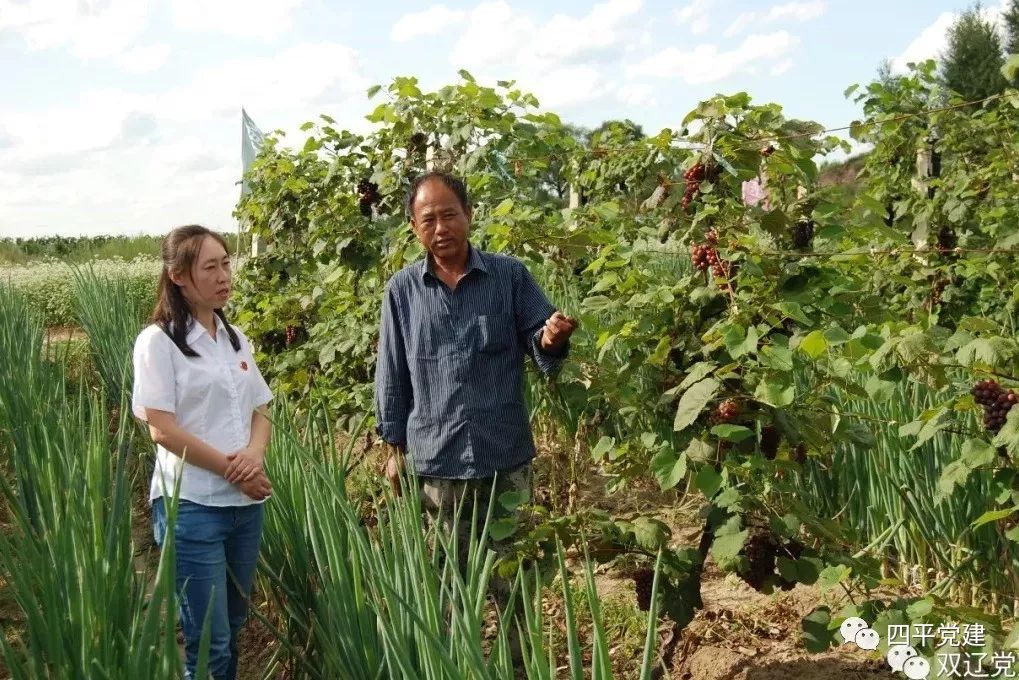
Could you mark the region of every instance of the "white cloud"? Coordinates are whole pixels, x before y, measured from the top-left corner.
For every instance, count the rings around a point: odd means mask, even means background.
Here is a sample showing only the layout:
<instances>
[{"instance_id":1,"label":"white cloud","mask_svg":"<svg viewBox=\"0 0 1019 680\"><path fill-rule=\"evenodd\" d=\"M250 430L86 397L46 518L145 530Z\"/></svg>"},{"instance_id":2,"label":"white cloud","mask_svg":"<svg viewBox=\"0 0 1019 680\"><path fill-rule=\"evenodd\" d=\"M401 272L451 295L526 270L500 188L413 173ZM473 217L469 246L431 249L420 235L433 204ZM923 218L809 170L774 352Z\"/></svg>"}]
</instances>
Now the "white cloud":
<instances>
[{"instance_id":1,"label":"white cloud","mask_svg":"<svg viewBox=\"0 0 1019 680\"><path fill-rule=\"evenodd\" d=\"M505 2L498 0L479 4L469 13L466 26L452 49L450 61L457 68L466 68L476 76L489 80L512 78L523 88L534 93L544 107L559 108L595 100L609 95L614 86L606 77L606 64L616 64L633 43L639 41L639 30L630 23L643 6L641 0L610 0L597 4L584 16L556 15L542 24L525 11L515 9Z\"/></svg>"},{"instance_id":2,"label":"white cloud","mask_svg":"<svg viewBox=\"0 0 1019 680\"><path fill-rule=\"evenodd\" d=\"M710 27L710 11L715 0L691 0L688 4L673 11L673 16L676 22L681 26L687 27L691 33L697 35L705 33Z\"/></svg>"},{"instance_id":3,"label":"white cloud","mask_svg":"<svg viewBox=\"0 0 1019 680\"><path fill-rule=\"evenodd\" d=\"M31 51L67 46L73 55L82 59L112 57L126 50L145 29L149 15L149 0L80 0L30 0L26 2L0 0L0 35L12 33L21 37Z\"/></svg>"},{"instance_id":4,"label":"white cloud","mask_svg":"<svg viewBox=\"0 0 1019 680\"><path fill-rule=\"evenodd\" d=\"M11 150L13 160L64 153L69 154L102 148L111 145L122 133L124 123L132 111L144 111L146 98L114 89L96 89L87 92L75 100L64 102L61 106L41 111L0 111L0 115L13 142Z\"/></svg>"},{"instance_id":5,"label":"white cloud","mask_svg":"<svg viewBox=\"0 0 1019 680\"><path fill-rule=\"evenodd\" d=\"M365 130L363 93L369 82L362 74L355 51L333 42L299 45L254 59L238 59L198 68L190 80L170 90L147 95L112 89L94 89L69 99L58 108L39 111L0 110L6 144L0 147L0 233L29 233L40 228L49 233L103 233L137 231L165 231L176 223L195 220L219 228L232 228L231 213L238 196L240 128L239 108L244 104L264 130L284 129L290 146L303 144L300 124L325 112L335 116L344 129Z\"/></svg>"},{"instance_id":6,"label":"white cloud","mask_svg":"<svg viewBox=\"0 0 1019 680\"><path fill-rule=\"evenodd\" d=\"M466 16L465 12L458 10L452 10L441 4L430 7L424 11L406 14L400 17L394 25L391 31L391 39L396 42L407 42L417 37L438 34L450 27L462 22Z\"/></svg>"},{"instance_id":7,"label":"white cloud","mask_svg":"<svg viewBox=\"0 0 1019 680\"><path fill-rule=\"evenodd\" d=\"M174 121L193 121L235 115L243 105L255 115L279 114L301 112L302 119L297 124L355 96L361 97L370 83L362 73L356 52L350 48L337 43L306 43L263 57L232 60L200 68L188 84L158 95L150 105L153 110ZM273 126L286 127L291 121L286 121Z\"/></svg>"},{"instance_id":8,"label":"white cloud","mask_svg":"<svg viewBox=\"0 0 1019 680\"><path fill-rule=\"evenodd\" d=\"M749 12L743 12L736 17L724 31L725 37L732 37L740 33L755 22L758 18L758 13L751 11Z\"/></svg>"},{"instance_id":9,"label":"white cloud","mask_svg":"<svg viewBox=\"0 0 1019 680\"><path fill-rule=\"evenodd\" d=\"M214 32L242 38L275 39L293 28L295 14L305 0L171 0L170 5L172 21L177 28L196 32Z\"/></svg>"},{"instance_id":10,"label":"white cloud","mask_svg":"<svg viewBox=\"0 0 1019 680\"><path fill-rule=\"evenodd\" d=\"M171 52L171 48L165 43L136 47L116 56L113 61L123 72L134 74L143 74L153 72L165 65Z\"/></svg>"},{"instance_id":11,"label":"white cloud","mask_svg":"<svg viewBox=\"0 0 1019 680\"><path fill-rule=\"evenodd\" d=\"M544 107L554 109L565 108L603 97L609 92L610 87L596 68L590 66L576 65L556 68L544 74L532 74L527 80L532 90Z\"/></svg>"},{"instance_id":12,"label":"white cloud","mask_svg":"<svg viewBox=\"0 0 1019 680\"><path fill-rule=\"evenodd\" d=\"M475 68L507 62L518 56L525 57L524 51L537 29L534 23L528 15L516 11L503 1L482 3L470 12L468 24L461 36L455 44L451 53L451 63Z\"/></svg>"},{"instance_id":13,"label":"white cloud","mask_svg":"<svg viewBox=\"0 0 1019 680\"><path fill-rule=\"evenodd\" d=\"M732 37L752 26L759 28L772 24L792 21L802 23L822 16L827 9L824 0L809 0L807 1L795 1L773 6L766 11L750 11L739 14L724 31L725 37Z\"/></svg>"},{"instance_id":14,"label":"white cloud","mask_svg":"<svg viewBox=\"0 0 1019 680\"><path fill-rule=\"evenodd\" d=\"M906 65L911 62L918 63L930 58L936 58L946 44L946 35L949 28L955 21L956 15L951 12L944 12L934 22L923 30L909 45L904 51L892 60L892 68L894 72L900 73L906 71Z\"/></svg>"},{"instance_id":15,"label":"white cloud","mask_svg":"<svg viewBox=\"0 0 1019 680\"><path fill-rule=\"evenodd\" d=\"M700 84L718 81L739 73L755 73L767 62L774 62L784 57L799 43L798 39L784 30L772 33L750 35L738 46L730 50L720 50L715 44L701 44L688 51L673 47L667 48L643 61L628 67L630 78L641 77L676 78L688 84Z\"/></svg>"},{"instance_id":16,"label":"white cloud","mask_svg":"<svg viewBox=\"0 0 1019 680\"><path fill-rule=\"evenodd\" d=\"M891 60L891 64L893 73L906 73L908 63L919 63L929 59L937 59L947 46L947 35L950 28L958 17L958 13L950 12L943 12L929 25L908 45L904 51ZM1002 31L1003 27L1003 16L1009 0L1002 0L997 7L983 7L982 14L984 19L994 24Z\"/></svg>"},{"instance_id":17,"label":"white cloud","mask_svg":"<svg viewBox=\"0 0 1019 680\"><path fill-rule=\"evenodd\" d=\"M646 107L655 106L657 103L655 96L656 89L651 85L644 83L628 83L619 87L616 93L617 99L626 106L633 107Z\"/></svg>"},{"instance_id":18,"label":"white cloud","mask_svg":"<svg viewBox=\"0 0 1019 680\"><path fill-rule=\"evenodd\" d=\"M825 3L821 0L814 0L803 2L792 2L772 7L768 13L768 21L775 21L788 18L800 22L808 21L819 17L824 14L826 8Z\"/></svg>"},{"instance_id":19,"label":"white cloud","mask_svg":"<svg viewBox=\"0 0 1019 680\"><path fill-rule=\"evenodd\" d=\"M197 222L219 229L235 228L230 213L240 191L235 184L239 174L235 148L186 134L152 145L134 145L52 157L41 157L25 163L9 175L7 166L0 170L0 183L13 189L0 195L0 231L3 235L135 233L164 233L177 224Z\"/></svg>"},{"instance_id":20,"label":"white cloud","mask_svg":"<svg viewBox=\"0 0 1019 680\"><path fill-rule=\"evenodd\" d=\"M769 74L773 76L778 76L783 74L789 70L793 65L793 59L786 59L769 68Z\"/></svg>"},{"instance_id":21,"label":"white cloud","mask_svg":"<svg viewBox=\"0 0 1019 680\"><path fill-rule=\"evenodd\" d=\"M579 17L557 14L545 25L541 27L537 35L532 40L532 47L538 50L538 54L556 59L577 60L596 55L604 50L610 50L622 44L622 26L627 19L639 12L642 5L641 0L610 0L594 6L589 14Z\"/></svg>"}]
</instances>

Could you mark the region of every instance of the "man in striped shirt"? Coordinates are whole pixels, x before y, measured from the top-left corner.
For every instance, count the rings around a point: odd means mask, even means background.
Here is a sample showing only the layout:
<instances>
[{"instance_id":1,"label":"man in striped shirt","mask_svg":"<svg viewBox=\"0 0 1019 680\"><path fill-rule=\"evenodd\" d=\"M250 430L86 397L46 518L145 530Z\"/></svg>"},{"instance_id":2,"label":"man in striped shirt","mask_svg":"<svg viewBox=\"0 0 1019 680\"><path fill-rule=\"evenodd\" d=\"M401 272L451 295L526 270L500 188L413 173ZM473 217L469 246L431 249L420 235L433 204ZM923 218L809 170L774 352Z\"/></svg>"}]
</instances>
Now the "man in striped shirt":
<instances>
[{"instance_id":1,"label":"man in striped shirt","mask_svg":"<svg viewBox=\"0 0 1019 680\"><path fill-rule=\"evenodd\" d=\"M397 492L405 457L409 458L421 486L423 504L431 520L442 522L463 541L467 532L448 524L454 502L472 503L476 491L480 522L484 519L494 477L497 498L503 490L530 491L530 464L536 452L523 394L524 358L529 354L545 376L556 371L568 353L570 337L578 323L554 309L520 260L475 249L469 242L472 210L464 182L450 174L434 172L418 177L410 187L406 204L411 224L428 255L400 271L388 282L384 298L375 386L378 433L392 447L385 474ZM461 511L469 525L471 505Z\"/></svg>"}]
</instances>

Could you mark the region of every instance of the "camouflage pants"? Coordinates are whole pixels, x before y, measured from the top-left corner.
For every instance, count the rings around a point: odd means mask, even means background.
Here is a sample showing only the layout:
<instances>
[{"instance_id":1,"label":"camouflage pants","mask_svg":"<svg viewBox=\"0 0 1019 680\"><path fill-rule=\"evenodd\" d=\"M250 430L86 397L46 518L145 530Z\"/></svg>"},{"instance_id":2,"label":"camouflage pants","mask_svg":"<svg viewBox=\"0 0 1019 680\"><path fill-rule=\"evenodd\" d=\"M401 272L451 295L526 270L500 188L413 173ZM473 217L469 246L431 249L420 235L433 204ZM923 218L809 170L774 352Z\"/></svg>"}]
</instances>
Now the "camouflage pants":
<instances>
[{"instance_id":1,"label":"camouflage pants","mask_svg":"<svg viewBox=\"0 0 1019 680\"><path fill-rule=\"evenodd\" d=\"M438 525L445 534L455 538L461 574L466 578L467 557L471 540L472 517L476 514L475 532L479 536L484 526L490 503L494 503L491 522L516 516L519 510L506 508L499 500L501 495L507 492L518 492L527 503L531 497L532 477L531 461L523 465L500 472L493 478L458 480L418 476L418 483L426 523L430 526ZM490 584L490 591L499 609L500 615L504 612L510 598L512 583L493 574ZM507 554L512 544L513 536L503 540L488 539L488 545L500 558ZM515 656L519 651L519 642L515 625L510 627L508 634ZM521 604L518 599L517 611L522 624Z\"/></svg>"}]
</instances>

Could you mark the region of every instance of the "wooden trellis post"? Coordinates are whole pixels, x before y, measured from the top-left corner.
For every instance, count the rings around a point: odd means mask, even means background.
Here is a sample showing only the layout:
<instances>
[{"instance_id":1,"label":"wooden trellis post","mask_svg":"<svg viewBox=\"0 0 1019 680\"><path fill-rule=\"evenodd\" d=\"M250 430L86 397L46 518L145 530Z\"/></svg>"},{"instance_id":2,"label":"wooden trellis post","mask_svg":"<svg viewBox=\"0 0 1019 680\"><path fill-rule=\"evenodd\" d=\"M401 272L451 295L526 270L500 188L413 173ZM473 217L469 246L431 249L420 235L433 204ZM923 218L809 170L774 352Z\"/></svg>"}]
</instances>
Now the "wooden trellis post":
<instances>
[{"instance_id":1,"label":"wooden trellis post","mask_svg":"<svg viewBox=\"0 0 1019 680\"><path fill-rule=\"evenodd\" d=\"M926 193L929 198L933 198L934 190L930 183L931 179L939 178L941 174L941 154L936 150L935 145L938 137L932 132L927 138L926 145L917 151L916 160L916 176L913 184L918 192Z\"/></svg>"},{"instance_id":2,"label":"wooden trellis post","mask_svg":"<svg viewBox=\"0 0 1019 680\"><path fill-rule=\"evenodd\" d=\"M256 236L252 236L251 243L251 257L257 257L265 252L266 248L265 244L260 236L254 235Z\"/></svg>"}]
</instances>

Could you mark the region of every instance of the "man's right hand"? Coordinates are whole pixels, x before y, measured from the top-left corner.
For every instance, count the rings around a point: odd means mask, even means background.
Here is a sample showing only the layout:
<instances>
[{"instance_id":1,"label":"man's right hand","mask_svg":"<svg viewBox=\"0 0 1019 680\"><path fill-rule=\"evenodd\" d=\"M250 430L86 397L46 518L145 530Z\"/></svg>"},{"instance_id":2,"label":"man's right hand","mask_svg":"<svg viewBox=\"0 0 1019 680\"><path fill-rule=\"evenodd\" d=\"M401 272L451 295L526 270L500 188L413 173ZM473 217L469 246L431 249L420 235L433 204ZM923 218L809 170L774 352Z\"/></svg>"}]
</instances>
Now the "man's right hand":
<instances>
[{"instance_id":1,"label":"man's right hand","mask_svg":"<svg viewBox=\"0 0 1019 680\"><path fill-rule=\"evenodd\" d=\"M263 471L259 471L253 478L234 484L246 495L250 498L256 501L261 501L269 497L272 493L272 485L270 481Z\"/></svg>"},{"instance_id":2,"label":"man's right hand","mask_svg":"<svg viewBox=\"0 0 1019 680\"><path fill-rule=\"evenodd\" d=\"M385 467L385 475L390 484L394 495L398 497L402 495L401 483L400 481L405 468L405 448L387 444L386 448L389 455L388 456Z\"/></svg>"}]
</instances>

